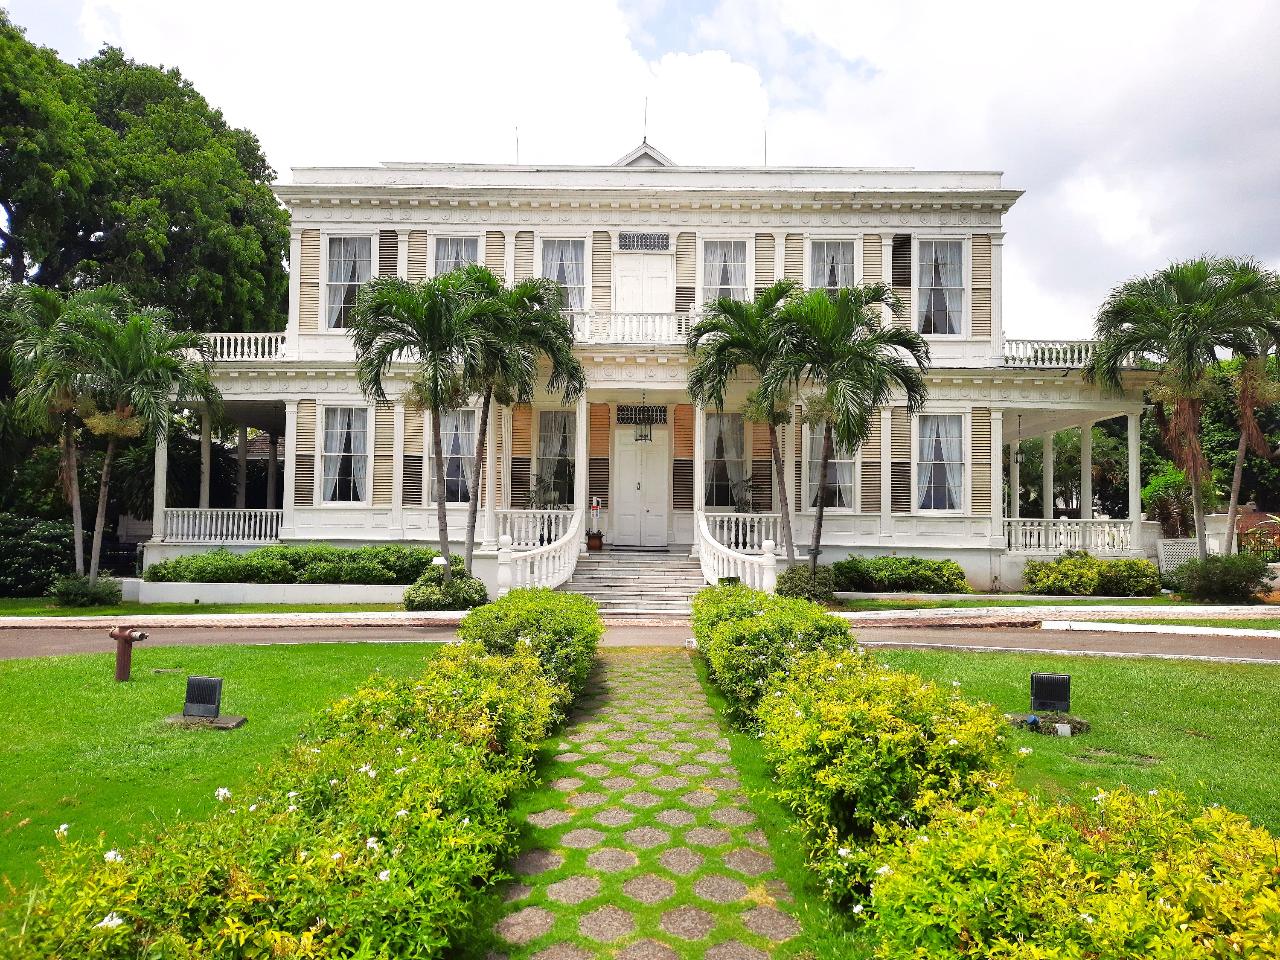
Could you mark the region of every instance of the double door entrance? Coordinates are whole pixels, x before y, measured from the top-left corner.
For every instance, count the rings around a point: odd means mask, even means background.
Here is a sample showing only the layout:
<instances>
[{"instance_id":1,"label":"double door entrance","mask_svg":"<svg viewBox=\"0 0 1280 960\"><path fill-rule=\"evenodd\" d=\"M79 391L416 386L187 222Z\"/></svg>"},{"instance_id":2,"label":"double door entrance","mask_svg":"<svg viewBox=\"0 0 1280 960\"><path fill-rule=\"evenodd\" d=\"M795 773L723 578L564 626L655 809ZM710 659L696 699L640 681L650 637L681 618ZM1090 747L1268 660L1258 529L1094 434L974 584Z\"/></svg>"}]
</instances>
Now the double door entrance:
<instances>
[{"instance_id":1,"label":"double door entrance","mask_svg":"<svg viewBox=\"0 0 1280 960\"><path fill-rule=\"evenodd\" d=\"M633 426L615 427L613 447L614 462L613 499L613 542L620 546L664 547L668 542L668 526L671 497L671 465L667 425L652 425L652 440L637 441Z\"/></svg>"}]
</instances>

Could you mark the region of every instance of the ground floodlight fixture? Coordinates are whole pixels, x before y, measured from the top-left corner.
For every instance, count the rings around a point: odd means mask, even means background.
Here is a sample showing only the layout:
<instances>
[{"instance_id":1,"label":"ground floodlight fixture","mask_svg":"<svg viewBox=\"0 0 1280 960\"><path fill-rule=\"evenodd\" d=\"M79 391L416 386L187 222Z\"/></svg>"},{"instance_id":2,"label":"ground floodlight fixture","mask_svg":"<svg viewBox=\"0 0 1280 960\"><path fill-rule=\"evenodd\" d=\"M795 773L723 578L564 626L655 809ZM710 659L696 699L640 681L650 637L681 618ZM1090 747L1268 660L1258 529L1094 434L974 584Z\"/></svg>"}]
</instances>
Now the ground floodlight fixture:
<instances>
[{"instance_id":1,"label":"ground floodlight fixture","mask_svg":"<svg viewBox=\"0 0 1280 960\"><path fill-rule=\"evenodd\" d=\"M1069 712L1070 708L1070 674L1032 673L1031 678L1031 708L1033 712L1040 711Z\"/></svg>"},{"instance_id":2,"label":"ground floodlight fixture","mask_svg":"<svg viewBox=\"0 0 1280 960\"><path fill-rule=\"evenodd\" d=\"M189 676L187 680L186 695L183 716L215 719L219 717L222 691L222 677Z\"/></svg>"}]
</instances>

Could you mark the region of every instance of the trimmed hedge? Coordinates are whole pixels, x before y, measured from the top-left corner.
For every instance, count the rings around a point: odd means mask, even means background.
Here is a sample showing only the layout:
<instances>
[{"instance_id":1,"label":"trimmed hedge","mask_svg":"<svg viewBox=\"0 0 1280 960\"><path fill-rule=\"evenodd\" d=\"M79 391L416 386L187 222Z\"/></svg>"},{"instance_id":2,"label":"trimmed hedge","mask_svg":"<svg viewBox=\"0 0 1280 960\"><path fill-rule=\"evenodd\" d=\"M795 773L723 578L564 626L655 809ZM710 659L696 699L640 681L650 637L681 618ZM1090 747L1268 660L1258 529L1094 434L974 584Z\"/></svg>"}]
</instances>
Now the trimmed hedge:
<instances>
[{"instance_id":1,"label":"trimmed hedge","mask_svg":"<svg viewBox=\"0 0 1280 960\"><path fill-rule=\"evenodd\" d=\"M488 602L487 590L483 581L465 572L464 561L459 557L451 557L451 566L452 579L446 583L443 574L443 564L430 566L404 593L403 603L406 610L412 611L435 610L461 610L470 609Z\"/></svg>"},{"instance_id":2,"label":"trimmed hedge","mask_svg":"<svg viewBox=\"0 0 1280 960\"><path fill-rule=\"evenodd\" d=\"M56 606L65 608L111 606L121 603L122 597L122 589L119 581L105 575L92 584L87 576L72 574L58 578L48 590L48 594Z\"/></svg>"},{"instance_id":3,"label":"trimmed hedge","mask_svg":"<svg viewBox=\"0 0 1280 960\"><path fill-rule=\"evenodd\" d=\"M889 556L867 557L852 556L832 565L836 590L859 592L967 593L971 592L962 568L954 560L935 560L912 556Z\"/></svg>"},{"instance_id":4,"label":"trimmed hedge","mask_svg":"<svg viewBox=\"0 0 1280 960\"><path fill-rule=\"evenodd\" d=\"M1209 556L1204 562L1197 559L1186 562L1173 571L1170 578L1176 592L1193 599L1210 602L1250 602L1269 585L1270 575L1265 559L1247 554Z\"/></svg>"},{"instance_id":5,"label":"trimmed hedge","mask_svg":"<svg viewBox=\"0 0 1280 960\"><path fill-rule=\"evenodd\" d=\"M73 532L70 524L36 519L11 513L0 513L0 597L25 597L45 595L58 579L71 571L74 565Z\"/></svg>"},{"instance_id":6,"label":"trimmed hedge","mask_svg":"<svg viewBox=\"0 0 1280 960\"><path fill-rule=\"evenodd\" d=\"M912 835L886 851L871 901L879 958L927 957L937 960L983 960L987 958L1109 957L1272 958L1280 955L1280 861L1273 836L1225 809L1196 810L1180 795L1161 792L1143 796L1121 790L1098 796L1090 808L1052 805L1011 791L982 808L940 812L926 832Z\"/></svg>"},{"instance_id":7,"label":"trimmed hedge","mask_svg":"<svg viewBox=\"0 0 1280 960\"><path fill-rule=\"evenodd\" d=\"M143 573L146 580L156 582L250 583L269 584L296 583L331 584L412 584L430 569L432 560L440 555L435 549L388 544L355 548L342 548L324 545L298 546L273 545L238 554L223 549L173 558L152 565Z\"/></svg>"},{"instance_id":8,"label":"trimmed hedge","mask_svg":"<svg viewBox=\"0 0 1280 960\"><path fill-rule=\"evenodd\" d=\"M820 602L830 601L834 599L834 578L832 568L826 565L818 565L811 574L808 563L800 563L785 569L777 578L776 591L779 596L805 599Z\"/></svg>"},{"instance_id":9,"label":"trimmed hedge","mask_svg":"<svg viewBox=\"0 0 1280 960\"><path fill-rule=\"evenodd\" d=\"M1153 596L1160 592L1159 570L1153 562L1139 558L1100 559L1084 551L1070 551L1051 561L1027 560L1023 576L1024 589L1031 594L1075 596Z\"/></svg>"}]
</instances>

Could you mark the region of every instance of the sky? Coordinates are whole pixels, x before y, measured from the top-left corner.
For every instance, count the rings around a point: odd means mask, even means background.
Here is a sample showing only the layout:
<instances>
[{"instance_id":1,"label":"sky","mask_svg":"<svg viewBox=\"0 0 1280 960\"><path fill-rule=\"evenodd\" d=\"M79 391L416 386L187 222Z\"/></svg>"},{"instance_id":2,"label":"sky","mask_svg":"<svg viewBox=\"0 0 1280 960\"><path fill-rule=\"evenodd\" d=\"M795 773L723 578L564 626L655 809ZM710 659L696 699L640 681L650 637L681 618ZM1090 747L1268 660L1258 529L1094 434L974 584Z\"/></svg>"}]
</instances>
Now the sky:
<instances>
[{"instance_id":1,"label":"sky","mask_svg":"<svg viewBox=\"0 0 1280 960\"><path fill-rule=\"evenodd\" d=\"M1253 257L1280 268L1280 3L1263 0L1078 0L1065 4L996 0L693 0L490 0L338 3L331 0L0 0L32 39L74 62L110 42L141 61L178 67L233 124L253 130L285 182L291 167L400 161L514 162L520 162L610 163L634 147L647 130L649 141L679 164L760 165L767 133L768 165L910 166L921 169L1002 170L1005 186L1027 191L1006 218L1004 314L1007 337L1087 337L1098 305L1114 285L1174 260L1209 253Z\"/></svg>"}]
</instances>

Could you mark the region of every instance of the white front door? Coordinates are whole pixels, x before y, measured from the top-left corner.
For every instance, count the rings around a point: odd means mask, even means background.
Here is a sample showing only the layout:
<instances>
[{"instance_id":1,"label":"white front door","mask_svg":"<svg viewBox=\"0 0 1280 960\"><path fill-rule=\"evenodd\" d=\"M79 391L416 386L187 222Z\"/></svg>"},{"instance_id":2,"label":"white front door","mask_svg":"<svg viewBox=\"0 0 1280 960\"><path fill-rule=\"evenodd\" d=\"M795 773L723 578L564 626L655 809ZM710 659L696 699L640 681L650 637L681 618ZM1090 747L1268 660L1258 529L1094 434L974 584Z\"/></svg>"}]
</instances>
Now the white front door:
<instances>
[{"instance_id":1,"label":"white front door","mask_svg":"<svg viewBox=\"0 0 1280 960\"><path fill-rule=\"evenodd\" d=\"M614 311L620 313L670 313L675 309L674 258L667 254L619 253L614 255Z\"/></svg>"},{"instance_id":2,"label":"white front door","mask_svg":"<svg viewBox=\"0 0 1280 960\"><path fill-rule=\"evenodd\" d=\"M613 448L614 459L613 504L612 514L614 527L612 541L619 546L663 547L667 545L668 516L670 500L670 462L667 426L653 425L652 440L637 443L634 438L634 427L624 426L616 429Z\"/></svg>"}]
</instances>

